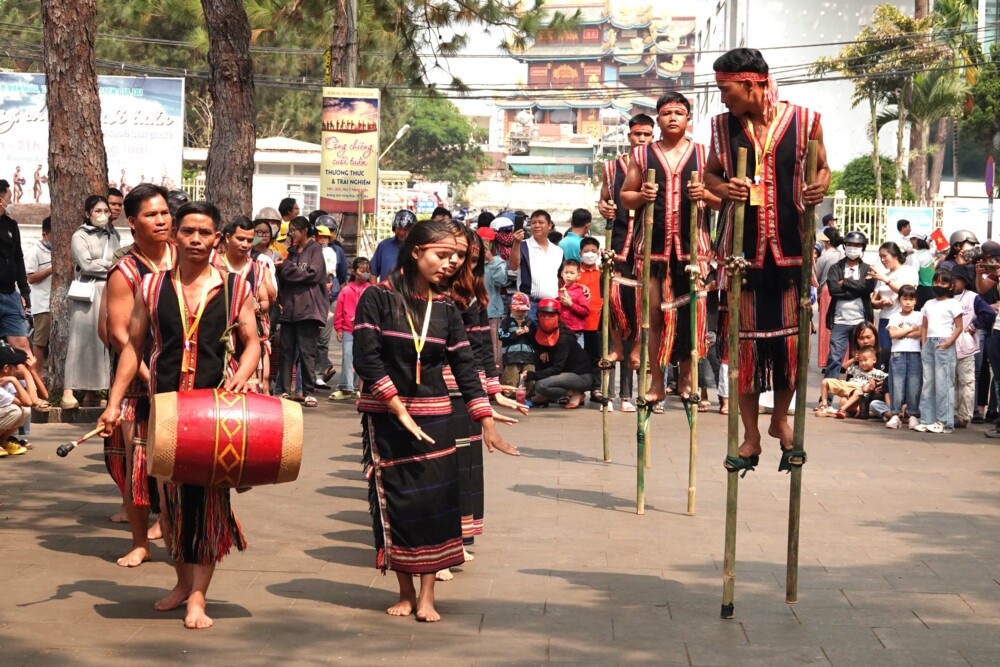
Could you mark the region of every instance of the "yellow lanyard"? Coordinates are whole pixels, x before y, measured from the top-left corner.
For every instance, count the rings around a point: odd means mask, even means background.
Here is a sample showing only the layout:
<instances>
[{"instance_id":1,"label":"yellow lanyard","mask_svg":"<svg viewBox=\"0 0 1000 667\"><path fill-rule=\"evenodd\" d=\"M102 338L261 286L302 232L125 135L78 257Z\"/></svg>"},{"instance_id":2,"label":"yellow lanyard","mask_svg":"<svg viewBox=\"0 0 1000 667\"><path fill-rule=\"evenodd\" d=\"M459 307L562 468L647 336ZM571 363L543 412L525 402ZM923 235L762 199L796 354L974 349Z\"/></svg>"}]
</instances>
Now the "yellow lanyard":
<instances>
[{"instance_id":1,"label":"yellow lanyard","mask_svg":"<svg viewBox=\"0 0 1000 667\"><path fill-rule=\"evenodd\" d=\"M416 369L416 383L418 386L421 382L421 354L426 342L431 318L432 300L432 293L429 289L428 293L427 304L421 333L418 338L413 321L408 311L406 312L406 316L411 332L415 349L417 354Z\"/></svg>"},{"instance_id":2,"label":"yellow lanyard","mask_svg":"<svg viewBox=\"0 0 1000 667\"><path fill-rule=\"evenodd\" d=\"M192 362L192 341L196 335L197 329L206 306L209 292L213 286L210 278L206 283L193 318L191 318L180 279L178 265L173 272L173 280L178 300L183 329L184 347L182 358L182 372L193 372Z\"/></svg>"},{"instance_id":3,"label":"yellow lanyard","mask_svg":"<svg viewBox=\"0 0 1000 667\"><path fill-rule=\"evenodd\" d=\"M769 125L765 140L763 147L761 145L754 130L752 121L748 118L746 121L752 141L755 153L755 176L754 183L761 183L762 164L771 153L773 140L775 132L779 123L779 119L784 111L784 104L779 104L776 108L775 116Z\"/></svg>"}]
</instances>

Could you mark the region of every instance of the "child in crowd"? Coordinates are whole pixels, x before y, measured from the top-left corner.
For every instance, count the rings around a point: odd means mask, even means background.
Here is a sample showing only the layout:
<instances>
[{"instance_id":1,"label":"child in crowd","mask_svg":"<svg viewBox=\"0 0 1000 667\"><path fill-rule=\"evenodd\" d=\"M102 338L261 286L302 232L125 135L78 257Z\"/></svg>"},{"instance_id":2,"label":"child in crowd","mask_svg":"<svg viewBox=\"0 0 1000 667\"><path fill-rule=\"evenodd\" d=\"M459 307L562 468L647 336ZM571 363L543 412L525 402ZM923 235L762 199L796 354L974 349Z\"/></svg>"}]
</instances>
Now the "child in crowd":
<instances>
[{"instance_id":1,"label":"child in crowd","mask_svg":"<svg viewBox=\"0 0 1000 667\"><path fill-rule=\"evenodd\" d=\"M589 313L583 328L584 348L596 369L592 376L596 380L591 392L591 401L602 404L607 403L600 391L601 374L597 370L597 364L601 357L601 334L600 330L603 305L603 298L601 292L600 243L595 237L585 237L580 244L581 262L579 283L583 288L589 304Z\"/></svg>"},{"instance_id":2,"label":"child in crowd","mask_svg":"<svg viewBox=\"0 0 1000 667\"><path fill-rule=\"evenodd\" d=\"M561 307L560 318L563 324L577 336L577 343L584 348L584 337L583 332L590 313L590 305L582 285L578 283L580 276L580 262L572 259L566 259L563 264L561 274L563 284L560 288L558 301Z\"/></svg>"},{"instance_id":3,"label":"child in crowd","mask_svg":"<svg viewBox=\"0 0 1000 667\"><path fill-rule=\"evenodd\" d=\"M889 318L888 329L891 340L891 411L883 415L883 419L887 419L886 428L899 429L908 414L908 427L914 429L919 424L922 371L920 356L920 334L923 316L915 307L917 302L917 288L910 285L904 285L899 288L898 299L900 310Z\"/></svg>"},{"instance_id":4,"label":"child in crowd","mask_svg":"<svg viewBox=\"0 0 1000 667\"><path fill-rule=\"evenodd\" d=\"M5 345L0 347L0 458L12 455L22 455L29 451L27 447L14 436L17 431L29 418L32 400L21 381L25 372L23 364L27 361L26 353L18 349Z\"/></svg>"},{"instance_id":5,"label":"child in crowd","mask_svg":"<svg viewBox=\"0 0 1000 667\"><path fill-rule=\"evenodd\" d=\"M847 381L836 378L823 378L821 386L823 400L814 413L818 416L835 416L841 419L859 415L859 408L863 399L876 390L877 385L885 379L886 373L876 368L877 353L874 347L868 346L858 350L855 361L847 371ZM830 393L841 398L838 410L826 403L826 398Z\"/></svg>"},{"instance_id":6,"label":"child in crowd","mask_svg":"<svg viewBox=\"0 0 1000 667\"><path fill-rule=\"evenodd\" d=\"M343 400L360 397L360 393L353 362L353 341L354 321L358 303L362 293L370 284L370 261L364 257L356 257L352 263L351 272L351 280L342 288L336 303L333 324L337 339L342 345L342 368L338 390L330 394L329 400Z\"/></svg>"},{"instance_id":7,"label":"child in crowd","mask_svg":"<svg viewBox=\"0 0 1000 667\"><path fill-rule=\"evenodd\" d=\"M530 298L522 292L516 292L511 297L510 314L501 321L498 332L503 348L503 369L501 383L516 388L522 375L534 370L534 351L532 343L537 324L526 316L530 308ZM526 382L526 395L532 396L534 381ZM511 394L508 398L515 398Z\"/></svg>"},{"instance_id":8,"label":"child in crowd","mask_svg":"<svg viewBox=\"0 0 1000 667\"><path fill-rule=\"evenodd\" d=\"M957 427L963 428L968 426L972 419L975 402L977 372L976 367L976 354L980 352L979 329L988 331L992 329L995 318L994 311L976 291L975 267L971 265L956 265L951 269L954 280L954 298L962 308L963 314L962 330L955 344L956 356L956 373L955 377L956 395L955 414Z\"/></svg>"},{"instance_id":9,"label":"child in crowd","mask_svg":"<svg viewBox=\"0 0 1000 667\"><path fill-rule=\"evenodd\" d=\"M952 433L954 426L954 401L955 397L954 382L957 356L954 345L963 329L963 311L961 305L953 298L954 278L951 272L945 269L938 269L934 275L932 285L936 298L925 303L922 310L921 339L921 353L923 384L920 402L920 422L913 430L920 432L941 433Z\"/></svg>"}]
</instances>

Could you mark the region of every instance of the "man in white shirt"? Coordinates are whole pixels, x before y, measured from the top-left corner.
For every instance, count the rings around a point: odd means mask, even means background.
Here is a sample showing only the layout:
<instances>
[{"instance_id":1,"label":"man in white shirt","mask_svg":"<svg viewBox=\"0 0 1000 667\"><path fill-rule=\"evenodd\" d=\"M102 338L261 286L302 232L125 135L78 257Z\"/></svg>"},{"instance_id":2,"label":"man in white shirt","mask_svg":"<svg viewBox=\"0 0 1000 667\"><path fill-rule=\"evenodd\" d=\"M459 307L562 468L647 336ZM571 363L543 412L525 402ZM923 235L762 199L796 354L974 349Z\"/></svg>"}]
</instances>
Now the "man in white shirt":
<instances>
[{"instance_id":1,"label":"man in white shirt","mask_svg":"<svg viewBox=\"0 0 1000 667\"><path fill-rule=\"evenodd\" d=\"M548 240L548 235L554 228L550 214L543 210L535 210L529 218L530 236L525 243L524 229L514 232L514 241L509 260L509 268L512 273L520 271L519 290L529 295L531 304L528 316L537 322L537 304L542 299L558 299L559 285L559 272L563 259L563 249Z\"/></svg>"},{"instance_id":2,"label":"man in white shirt","mask_svg":"<svg viewBox=\"0 0 1000 667\"><path fill-rule=\"evenodd\" d=\"M44 369L51 328L50 300L52 267L51 256L51 219L47 216L42 223L42 238L29 246L24 255L25 267L28 282L31 286L32 294L31 308L33 324L32 353L39 362L38 369Z\"/></svg>"},{"instance_id":3,"label":"man in white shirt","mask_svg":"<svg viewBox=\"0 0 1000 667\"><path fill-rule=\"evenodd\" d=\"M913 256L914 248L910 239L912 231L911 224L907 219L901 219L896 222L897 230L897 235L889 239L899 247L905 258L905 263L910 266L916 266Z\"/></svg>"}]
</instances>

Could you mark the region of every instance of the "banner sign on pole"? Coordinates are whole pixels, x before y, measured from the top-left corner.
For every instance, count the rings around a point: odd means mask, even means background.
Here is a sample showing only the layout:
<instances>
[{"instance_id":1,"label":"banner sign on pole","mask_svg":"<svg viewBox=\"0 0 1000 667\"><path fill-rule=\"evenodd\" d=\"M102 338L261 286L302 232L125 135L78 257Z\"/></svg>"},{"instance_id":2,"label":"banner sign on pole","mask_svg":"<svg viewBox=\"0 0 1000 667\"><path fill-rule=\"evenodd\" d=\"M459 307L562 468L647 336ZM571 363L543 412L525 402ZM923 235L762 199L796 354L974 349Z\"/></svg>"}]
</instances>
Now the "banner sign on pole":
<instances>
[{"instance_id":1,"label":"banner sign on pole","mask_svg":"<svg viewBox=\"0 0 1000 667\"><path fill-rule=\"evenodd\" d=\"M379 89L323 87L322 131L322 153L320 191L320 207L328 212L357 213L359 209L359 199L363 200L363 213L376 213L378 177L379 135Z\"/></svg>"},{"instance_id":2,"label":"banner sign on pole","mask_svg":"<svg viewBox=\"0 0 1000 667\"><path fill-rule=\"evenodd\" d=\"M993 197L994 193L995 164L992 156L991 155L987 160L985 176L985 186L987 197Z\"/></svg>"},{"instance_id":3,"label":"banner sign on pole","mask_svg":"<svg viewBox=\"0 0 1000 667\"><path fill-rule=\"evenodd\" d=\"M184 130L184 80L180 78L102 76L98 77L101 118L108 163L108 184L126 193L140 182L153 182L168 188L177 188L181 186ZM0 177L11 183L13 200L17 203L50 204L48 182L48 112L46 106L46 80L44 74L16 73L0 73Z\"/></svg>"},{"instance_id":4,"label":"banner sign on pole","mask_svg":"<svg viewBox=\"0 0 1000 667\"><path fill-rule=\"evenodd\" d=\"M904 219L911 223L911 233L917 234L928 235L934 230L934 213L932 208L928 207L902 206L887 206L886 211L886 226L887 236L890 237L895 234L897 221Z\"/></svg>"}]
</instances>

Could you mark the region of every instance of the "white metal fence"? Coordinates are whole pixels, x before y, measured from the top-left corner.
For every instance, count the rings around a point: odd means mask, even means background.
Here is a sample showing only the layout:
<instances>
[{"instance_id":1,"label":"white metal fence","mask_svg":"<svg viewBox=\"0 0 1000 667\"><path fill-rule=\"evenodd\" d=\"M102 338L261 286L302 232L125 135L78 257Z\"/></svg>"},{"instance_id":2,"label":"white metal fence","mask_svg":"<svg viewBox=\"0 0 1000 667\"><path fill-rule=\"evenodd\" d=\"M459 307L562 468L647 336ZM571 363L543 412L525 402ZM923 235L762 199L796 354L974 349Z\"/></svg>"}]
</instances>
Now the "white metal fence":
<instances>
[{"instance_id":1,"label":"white metal fence","mask_svg":"<svg viewBox=\"0 0 1000 667\"><path fill-rule=\"evenodd\" d=\"M928 208L933 211L933 228L942 228L944 213L944 198L927 201L912 201L856 199L835 195L833 205L833 214L837 221L837 227L843 233L854 230L862 231L867 237L869 246L877 246L884 242L890 231L895 232L895 220L887 220L887 209L891 207Z\"/></svg>"},{"instance_id":2,"label":"white metal fence","mask_svg":"<svg viewBox=\"0 0 1000 667\"><path fill-rule=\"evenodd\" d=\"M197 178L195 179L187 179L182 181L181 188L183 190L187 193L191 201L201 201L205 199L205 184L206 182L204 178Z\"/></svg>"}]
</instances>

